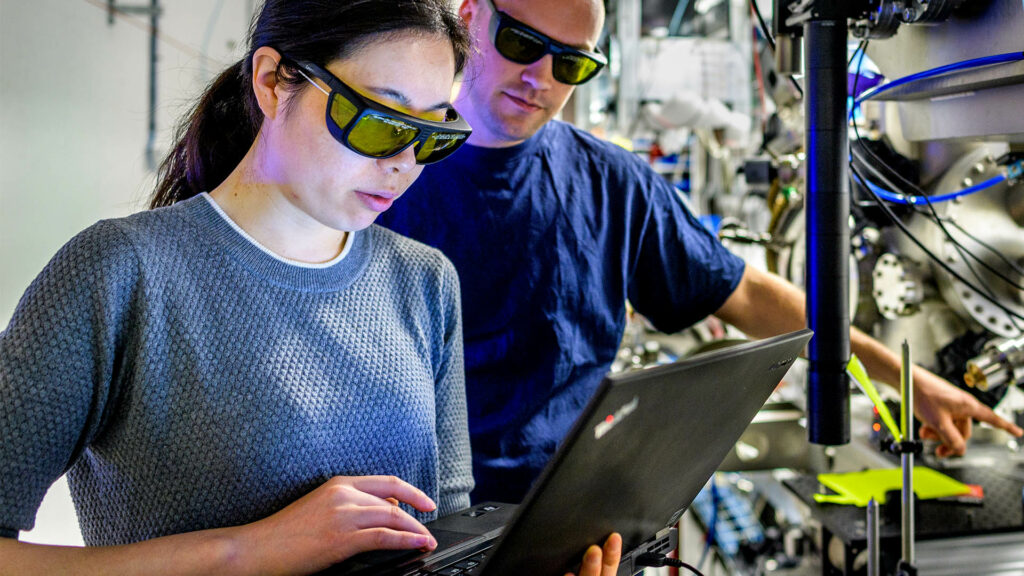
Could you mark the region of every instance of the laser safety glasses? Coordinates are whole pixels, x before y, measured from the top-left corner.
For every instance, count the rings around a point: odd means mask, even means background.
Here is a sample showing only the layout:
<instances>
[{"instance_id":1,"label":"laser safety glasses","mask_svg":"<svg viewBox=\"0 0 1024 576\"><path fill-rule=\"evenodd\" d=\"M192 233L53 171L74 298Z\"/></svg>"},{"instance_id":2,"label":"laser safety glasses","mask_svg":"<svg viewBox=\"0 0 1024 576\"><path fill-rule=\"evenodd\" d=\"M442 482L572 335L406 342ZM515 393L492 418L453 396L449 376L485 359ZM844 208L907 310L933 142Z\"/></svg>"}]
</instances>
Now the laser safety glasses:
<instances>
[{"instance_id":1,"label":"laser safety glasses","mask_svg":"<svg viewBox=\"0 0 1024 576\"><path fill-rule=\"evenodd\" d=\"M552 76L558 81L565 84L576 85L584 83L594 77L607 63L607 58L600 53L586 51L563 44L537 31L496 8L493 0L488 0L492 13L490 24L491 37L496 50L506 59L521 64L532 64L549 53L553 56Z\"/></svg>"},{"instance_id":2,"label":"laser safety glasses","mask_svg":"<svg viewBox=\"0 0 1024 576\"><path fill-rule=\"evenodd\" d=\"M325 69L311 62L294 60L284 57L287 62L295 66L301 75L327 96L326 121L329 132L337 141L358 154L373 158L389 158L414 145L416 164L430 164L442 160L450 155L464 143L472 131L470 126L454 109L449 107L444 121L429 121L406 114L364 97ZM329 93L311 78L317 77L331 88Z\"/></svg>"}]
</instances>

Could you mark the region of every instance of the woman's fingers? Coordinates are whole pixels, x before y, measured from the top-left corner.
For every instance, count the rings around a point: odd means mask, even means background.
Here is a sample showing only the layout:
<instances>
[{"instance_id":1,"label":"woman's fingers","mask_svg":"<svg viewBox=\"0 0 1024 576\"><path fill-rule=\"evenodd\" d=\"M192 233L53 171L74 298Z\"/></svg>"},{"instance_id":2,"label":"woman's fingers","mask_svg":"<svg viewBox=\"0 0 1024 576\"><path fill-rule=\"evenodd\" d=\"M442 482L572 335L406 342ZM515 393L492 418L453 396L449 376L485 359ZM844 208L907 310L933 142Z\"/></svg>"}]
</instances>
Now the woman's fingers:
<instances>
[{"instance_id":1,"label":"woman's fingers","mask_svg":"<svg viewBox=\"0 0 1024 576\"><path fill-rule=\"evenodd\" d=\"M385 504L384 506L360 507L356 508L354 523L358 529L366 529L378 527L383 527L406 531L420 534L429 535L429 531L418 521L399 507Z\"/></svg>"},{"instance_id":2,"label":"woman's fingers","mask_svg":"<svg viewBox=\"0 0 1024 576\"><path fill-rule=\"evenodd\" d=\"M586 550L581 564L579 576L616 576L621 558L622 539L618 533L613 533L606 540L603 547L592 545Z\"/></svg>"},{"instance_id":3,"label":"woman's fingers","mask_svg":"<svg viewBox=\"0 0 1024 576\"><path fill-rule=\"evenodd\" d=\"M613 533L606 540L602 550L602 576L616 576L621 558L622 544L622 537L617 533Z\"/></svg>"},{"instance_id":4,"label":"woman's fingers","mask_svg":"<svg viewBox=\"0 0 1024 576\"><path fill-rule=\"evenodd\" d=\"M428 534L420 534L380 527L355 531L349 537L349 544L354 553L376 550L393 550L416 549L433 550L437 545L436 540Z\"/></svg>"},{"instance_id":5,"label":"woman's fingers","mask_svg":"<svg viewBox=\"0 0 1024 576\"><path fill-rule=\"evenodd\" d=\"M353 487L361 491L375 496L383 500L390 498L408 504L419 511L428 512L436 510L436 504L422 491L394 476L362 476L348 479Z\"/></svg>"}]
</instances>

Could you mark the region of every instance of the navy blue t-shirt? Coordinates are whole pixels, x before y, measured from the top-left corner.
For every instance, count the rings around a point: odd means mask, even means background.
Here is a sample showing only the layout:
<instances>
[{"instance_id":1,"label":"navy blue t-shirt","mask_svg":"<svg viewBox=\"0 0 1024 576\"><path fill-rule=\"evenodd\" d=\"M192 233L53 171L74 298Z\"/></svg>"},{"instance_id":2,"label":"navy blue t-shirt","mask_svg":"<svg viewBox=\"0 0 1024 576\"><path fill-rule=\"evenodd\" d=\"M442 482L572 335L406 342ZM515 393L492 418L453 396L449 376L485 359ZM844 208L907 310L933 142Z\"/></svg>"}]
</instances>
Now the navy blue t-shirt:
<instances>
[{"instance_id":1,"label":"navy blue t-shirt","mask_svg":"<svg viewBox=\"0 0 1024 576\"><path fill-rule=\"evenodd\" d=\"M726 250L686 209L671 186L633 154L562 122L552 121L526 142L510 148L491 149L465 145L448 160L426 167L418 180L378 223L439 249L455 264L462 286L467 393L475 481L474 500L520 501L571 426L614 359L624 331L626 300L664 332L676 332L715 312L735 289L743 273L743 261Z\"/></svg>"}]
</instances>

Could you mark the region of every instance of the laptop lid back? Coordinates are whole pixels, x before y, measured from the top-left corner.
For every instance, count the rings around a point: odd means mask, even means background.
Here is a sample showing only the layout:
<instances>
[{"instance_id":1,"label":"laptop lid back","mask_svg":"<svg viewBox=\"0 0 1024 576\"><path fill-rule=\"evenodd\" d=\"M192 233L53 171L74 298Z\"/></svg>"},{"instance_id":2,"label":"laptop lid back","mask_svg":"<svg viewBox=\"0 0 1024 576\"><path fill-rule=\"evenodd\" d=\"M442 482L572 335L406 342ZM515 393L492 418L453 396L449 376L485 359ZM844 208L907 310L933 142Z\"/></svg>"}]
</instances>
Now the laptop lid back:
<instances>
[{"instance_id":1,"label":"laptop lid back","mask_svg":"<svg viewBox=\"0 0 1024 576\"><path fill-rule=\"evenodd\" d=\"M793 363L812 335L809 329L723 349L662 366L607 376L539 479L535 483L483 568L482 576L560 576L577 568L583 552L590 544L602 542L613 530L622 534L624 551L629 551L654 537L656 533L676 522L708 480Z\"/></svg>"}]
</instances>

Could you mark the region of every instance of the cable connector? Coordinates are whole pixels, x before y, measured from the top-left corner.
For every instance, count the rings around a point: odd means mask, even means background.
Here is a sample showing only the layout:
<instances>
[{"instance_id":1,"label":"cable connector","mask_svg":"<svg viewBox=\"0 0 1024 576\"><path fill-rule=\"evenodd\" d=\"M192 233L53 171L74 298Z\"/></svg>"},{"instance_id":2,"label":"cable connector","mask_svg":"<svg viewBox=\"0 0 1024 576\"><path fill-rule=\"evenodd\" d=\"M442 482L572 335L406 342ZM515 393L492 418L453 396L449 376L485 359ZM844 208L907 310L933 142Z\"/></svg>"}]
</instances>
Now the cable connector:
<instances>
[{"instance_id":1,"label":"cable connector","mask_svg":"<svg viewBox=\"0 0 1024 576\"><path fill-rule=\"evenodd\" d=\"M690 571L697 576L703 576L703 574L694 567L675 558L671 558L664 554L654 553L647 552L636 557L635 562L637 566L656 567L660 567L667 566L679 568L684 568Z\"/></svg>"},{"instance_id":2,"label":"cable connector","mask_svg":"<svg viewBox=\"0 0 1024 576\"><path fill-rule=\"evenodd\" d=\"M1022 180L1024 180L1024 160L1020 160L1011 164L1006 167L1006 175L1008 184L1013 185Z\"/></svg>"}]
</instances>

